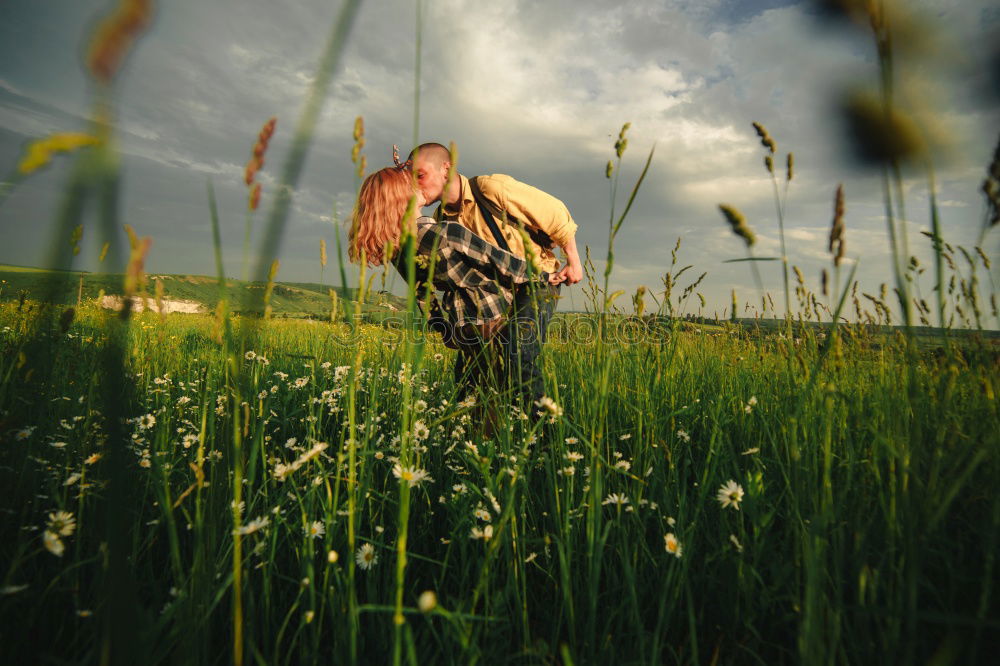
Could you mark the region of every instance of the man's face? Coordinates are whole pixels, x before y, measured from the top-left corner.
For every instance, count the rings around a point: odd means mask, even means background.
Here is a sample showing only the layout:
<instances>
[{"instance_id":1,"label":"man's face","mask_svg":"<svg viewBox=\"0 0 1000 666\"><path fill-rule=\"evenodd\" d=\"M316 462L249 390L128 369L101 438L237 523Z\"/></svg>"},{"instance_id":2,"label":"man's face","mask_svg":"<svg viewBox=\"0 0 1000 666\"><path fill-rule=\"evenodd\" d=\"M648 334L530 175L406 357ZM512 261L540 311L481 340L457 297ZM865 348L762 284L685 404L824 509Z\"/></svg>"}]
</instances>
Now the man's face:
<instances>
[{"instance_id":1,"label":"man's face","mask_svg":"<svg viewBox=\"0 0 1000 666\"><path fill-rule=\"evenodd\" d=\"M416 176L417 186L424 196L427 205L440 201L446 181L447 173L450 163L446 162L437 163L432 159L426 159L418 157L414 162L413 169Z\"/></svg>"}]
</instances>

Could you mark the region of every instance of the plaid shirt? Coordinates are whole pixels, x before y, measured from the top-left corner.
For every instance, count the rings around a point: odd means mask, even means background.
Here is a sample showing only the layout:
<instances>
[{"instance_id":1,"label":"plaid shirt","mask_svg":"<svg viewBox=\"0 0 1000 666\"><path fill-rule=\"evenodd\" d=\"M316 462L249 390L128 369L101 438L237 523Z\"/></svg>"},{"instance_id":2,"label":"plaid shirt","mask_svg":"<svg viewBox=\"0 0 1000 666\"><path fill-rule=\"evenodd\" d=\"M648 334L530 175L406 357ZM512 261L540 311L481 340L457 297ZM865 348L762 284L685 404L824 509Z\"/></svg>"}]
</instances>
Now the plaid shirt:
<instances>
[{"instance_id":1,"label":"plaid shirt","mask_svg":"<svg viewBox=\"0 0 1000 666\"><path fill-rule=\"evenodd\" d=\"M440 307L454 326L487 323L507 314L513 301L513 288L534 278L547 281L548 273L532 274L526 261L496 247L457 222L438 222L428 217L421 217L416 222L416 273L418 298L428 281L437 289L443 292ZM406 268L405 252L398 252L392 262L405 278ZM431 256L436 252L434 274L431 278L428 273ZM432 302L432 317L437 303Z\"/></svg>"}]
</instances>

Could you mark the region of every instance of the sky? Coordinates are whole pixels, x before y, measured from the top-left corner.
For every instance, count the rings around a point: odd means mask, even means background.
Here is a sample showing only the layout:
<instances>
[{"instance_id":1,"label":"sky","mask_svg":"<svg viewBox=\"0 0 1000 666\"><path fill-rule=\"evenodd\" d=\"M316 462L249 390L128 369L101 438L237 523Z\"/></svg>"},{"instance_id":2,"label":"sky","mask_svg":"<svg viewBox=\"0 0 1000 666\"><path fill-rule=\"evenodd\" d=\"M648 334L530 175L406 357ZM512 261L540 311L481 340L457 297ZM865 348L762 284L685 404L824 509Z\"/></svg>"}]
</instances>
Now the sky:
<instances>
[{"instance_id":1,"label":"sky","mask_svg":"<svg viewBox=\"0 0 1000 666\"><path fill-rule=\"evenodd\" d=\"M871 41L862 31L820 12L813 0L633 0L624 4L592 0L422 0L418 123L415 129L417 4L414 0L363 1L330 88L294 199L280 258L279 281L319 281L319 240L326 239L332 255L338 219L348 216L357 184L350 157L354 119L364 117L369 171L390 164L392 143L406 151L417 140L457 143L461 174L505 173L564 200L579 227L576 239L582 256L588 247L600 277L607 252L611 184L603 174L622 123L632 123L621 167L617 212L655 145L652 165L616 240L612 290L661 292L677 238L679 266L692 264L680 284L708 272L698 289L706 298L705 314L723 313L734 289L741 303L760 300L747 263L722 263L746 256L743 243L730 232L716 205L727 202L742 211L759 238L753 252L761 258L780 254L773 190L751 122L763 123L777 142L779 164L792 150L796 166L785 204L786 253L814 291L830 261L827 244L836 186L845 185L847 257L866 292L892 281L880 173L854 160L838 109L847 90L876 85L877 65ZM298 120L340 3L315 0L281 3L258 0L175 1L159 4L153 26L136 44L117 79L115 108L123 169L121 219L154 241L145 267L152 273L213 274L214 264L206 181L210 179L218 196L226 273L240 276L247 189L241 178L258 130L271 115L279 119L260 178L264 194L253 226L259 239ZM1000 41L1000 8L994 0L914 0L906 4L929 29L924 40L900 39L899 94L904 103L923 108L943 139L934 156L944 239L970 248L979 242L985 208L979 189L998 141L1000 102L990 49ZM94 95L81 58L96 21L115 4L106 0L6 0L0 4L0 177L14 168L28 143L51 133L86 130ZM26 178L0 206L0 263L45 266L72 159L58 156L51 166ZM924 173L906 172L905 199L911 253L930 266L928 189ZM97 262L102 242L93 214L86 217L82 249L73 266L86 270L122 270ZM780 264L759 263L765 287L782 309ZM583 284L565 290L561 310L585 308ZM982 240L986 255L997 256L999 229ZM929 269L920 285L930 301ZM322 279L331 281L337 270L328 264Z\"/></svg>"}]
</instances>

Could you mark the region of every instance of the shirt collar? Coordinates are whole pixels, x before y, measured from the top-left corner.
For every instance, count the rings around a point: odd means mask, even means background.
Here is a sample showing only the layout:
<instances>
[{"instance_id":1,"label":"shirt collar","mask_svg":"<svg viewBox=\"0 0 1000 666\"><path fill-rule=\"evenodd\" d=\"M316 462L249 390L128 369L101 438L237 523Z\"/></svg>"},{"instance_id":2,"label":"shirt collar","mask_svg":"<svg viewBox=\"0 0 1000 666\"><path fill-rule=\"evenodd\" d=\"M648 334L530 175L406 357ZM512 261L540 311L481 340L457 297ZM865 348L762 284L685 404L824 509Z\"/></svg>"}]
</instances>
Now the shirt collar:
<instances>
[{"instance_id":1,"label":"shirt collar","mask_svg":"<svg viewBox=\"0 0 1000 666\"><path fill-rule=\"evenodd\" d=\"M460 184L460 195L457 208L452 205L446 206L442 205L443 212L447 215L459 215L466 206L468 204L475 202L471 189L468 178L461 174L457 174Z\"/></svg>"}]
</instances>

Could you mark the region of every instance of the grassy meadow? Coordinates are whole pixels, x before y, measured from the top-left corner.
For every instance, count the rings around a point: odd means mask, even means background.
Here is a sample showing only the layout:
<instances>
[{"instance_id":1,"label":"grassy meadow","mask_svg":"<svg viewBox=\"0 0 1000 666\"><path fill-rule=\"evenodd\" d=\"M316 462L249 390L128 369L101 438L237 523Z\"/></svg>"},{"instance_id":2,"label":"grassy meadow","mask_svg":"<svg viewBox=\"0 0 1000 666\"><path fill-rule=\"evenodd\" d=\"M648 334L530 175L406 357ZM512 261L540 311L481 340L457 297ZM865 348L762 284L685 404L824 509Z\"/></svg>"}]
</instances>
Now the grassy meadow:
<instances>
[{"instance_id":1,"label":"grassy meadow","mask_svg":"<svg viewBox=\"0 0 1000 666\"><path fill-rule=\"evenodd\" d=\"M135 663L214 663L232 661L234 631L240 629L248 663L387 663L397 649L408 663L916 663L977 663L986 658L996 626L995 567L1000 501L991 488L1000 472L997 347L973 341L916 356L904 338L874 346L862 327L850 327L834 348L805 327L793 340L678 327L656 339L561 340L557 327L544 361L558 408L538 427L512 413L494 438L484 438L473 407L455 403L450 351L431 339L414 341L409 361L381 327L285 320L265 322L232 362L212 316L142 313L124 331L110 312L84 306L72 322L32 331L16 301L0 305L3 437L2 553L5 565L0 621L22 637L3 648L7 655L53 663L97 663L103 650L100 617L127 603L122 634ZM108 387L107 349L119 343L126 359L119 386ZM108 569L115 524L127 572ZM240 617L233 618L236 577L242 594Z\"/></svg>"},{"instance_id":2,"label":"grassy meadow","mask_svg":"<svg viewBox=\"0 0 1000 666\"><path fill-rule=\"evenodd\" d=\"M872 104L853 104L859 134L876 133L891 254L885 271L893 283L867 294L845 258L842 190L838 192L822 289L814 293L787 259L783 217L793 170L792 155L780 156L767 130L755 123L774 188L781 257L754 257L755 233L732 205L719 209L745 247L760 304L736 304L720 317L697 318L700 282L673 253L662 287L626 297L613 290L614 246L653 157L632 187L619 181L628 125L622 128L607 166L610 207L606 261L596 269L587 247L586 312L557 315L542 355L548 399L519 407L487 390L460 402L452 374L455 353L424 329L413 286L401 297L374 291L378 274L332 261L327 277L339 285L276 282L278 248L324 98L360 2L345 0L332 29L263 219L255 218L262 190L253 182L275 122L265 123L246 169L248 192L243 280L227 279L212 184L205 217L216 255L215 278L146 275L148 243L118 217L121 163L115 147L114 82L120 60L150 22L150 3L126 0L94 31L85 65L95 89L94 119L85 134L55 135L28 146L26 158L0 186L0 203L56 153L74 152L51 246L53 271L0 266L0 662L52 664L935 664L989 663L1000 627L996 554L1000 545L1000 453L998 312L989 256L945 242L931 196L932 292L915 291L924 268L909 257L900 166L915 156L893 107L891 30L869 15L883 88ZM108 294L132 298L193 300L205 305L202 315L103 309L97 300ZM108 273L74 273L86 202L99 204L94 227ZM783 271L784 310L776 307L759 280L762 260ZM995 214L1000 175L1000 149L983 188ZM365 172L363 121L357 119L353 157L359 179ZM839 11L872 12L873 3L839 2ZM488 429L485 409L498 410L497 427ZM252 227L256 264L247 268ZM413 243L402 246L412 271Z\"/></svg>"}]
</instances>

